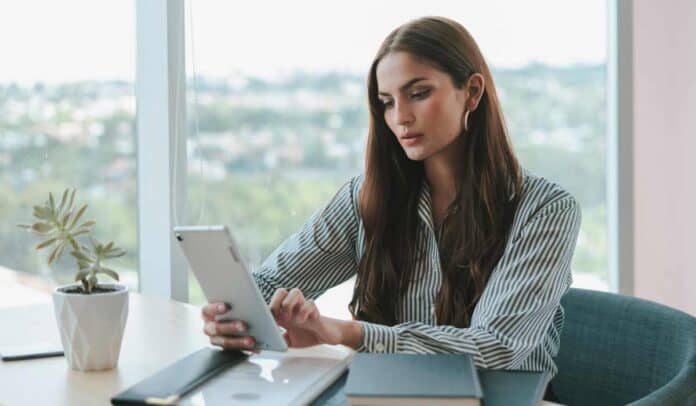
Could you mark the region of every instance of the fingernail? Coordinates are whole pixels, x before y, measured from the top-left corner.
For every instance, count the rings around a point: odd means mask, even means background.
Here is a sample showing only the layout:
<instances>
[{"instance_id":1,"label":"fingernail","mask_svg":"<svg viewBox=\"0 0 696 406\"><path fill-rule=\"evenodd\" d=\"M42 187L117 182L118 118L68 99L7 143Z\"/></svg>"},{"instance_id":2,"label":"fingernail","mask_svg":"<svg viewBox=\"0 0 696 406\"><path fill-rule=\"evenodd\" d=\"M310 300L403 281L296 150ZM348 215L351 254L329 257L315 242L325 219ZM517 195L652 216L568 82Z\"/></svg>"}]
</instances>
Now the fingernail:
<instances>
[{"instance_id":1,"label":"fingernail","mask_svg":"<svg viewBox=\"0 0 696 406\"><path fill-rule=\"evenodd\" d=\"M226 307L224 304L221 303L217 305L217 310L220 312L224 312Z\"/></svg>"},{"instance_id":2,"label":"fingernail","mask_svg":"<svg viewBox=\"0 0 696 406\"><path fill-rule=\"evenodd\" d=\"M253 344L253 339L249 338L246 338L245 340L245 344L250 347L253 346L254 342Z\"/></svg>"},{"instance_id":3,"label":"fingernail","mask_svg":"<svg viewBox=\"0 0 696 406\"><path fill-rule=\"evenodd\" d=\"M215 345L222 345L222 338L218 337L213 337L211 340L211 342Z\"/></svg>"},{"instance_id":4,"label":"fingernail","mask_svg":"<svg viewBox=\"0 0 696 406\"><path fill-rule=\"evenodd\" d=\"M242 322L238 322L237 324L237 328L241 331L246 331L246 327L244 323Z\"/></svg>"}]
</instances>

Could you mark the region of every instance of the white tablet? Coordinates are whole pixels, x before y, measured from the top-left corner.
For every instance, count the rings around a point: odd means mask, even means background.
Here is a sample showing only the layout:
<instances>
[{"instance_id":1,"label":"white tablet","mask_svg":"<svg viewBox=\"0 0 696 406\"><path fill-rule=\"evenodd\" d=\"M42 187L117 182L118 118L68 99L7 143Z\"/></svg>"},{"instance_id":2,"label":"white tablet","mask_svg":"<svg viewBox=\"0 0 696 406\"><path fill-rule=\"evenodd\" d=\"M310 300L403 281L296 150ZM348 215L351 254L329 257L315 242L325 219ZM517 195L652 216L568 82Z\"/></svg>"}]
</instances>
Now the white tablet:
<instances>
[{"instance_id":1,"label":"white tablet","mask_svg":"<svg viewBox=\"0 0 696 406\"><path fill-rule=\"evenodd\" d=\"M243 320L249 325L248 334L256 339L256 348L264 350L287 351L287 345L280 330L253 278L239 254L238 247L225 225L214 225L212 226L178 226L174 228L174 234L189 264L201 287L208 302L226 302L232 306L228 314L220 316L220 320L231 318Z\"/></svg>"}]
</instances>

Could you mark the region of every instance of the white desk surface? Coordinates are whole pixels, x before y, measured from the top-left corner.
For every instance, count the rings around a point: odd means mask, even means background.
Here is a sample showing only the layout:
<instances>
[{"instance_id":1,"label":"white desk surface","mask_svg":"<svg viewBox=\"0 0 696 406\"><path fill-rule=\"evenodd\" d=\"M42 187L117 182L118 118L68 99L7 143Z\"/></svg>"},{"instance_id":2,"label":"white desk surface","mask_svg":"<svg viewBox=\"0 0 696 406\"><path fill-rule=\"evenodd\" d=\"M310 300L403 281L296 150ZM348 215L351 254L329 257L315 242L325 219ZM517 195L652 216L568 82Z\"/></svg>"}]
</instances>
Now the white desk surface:
<instances>
[{"instance_id":1,"label":"white desk surface","mask_svg":"<svg viewBox=\"0 0 696 406\"><path fill-rule=\"evenodd\" d=\"M70 369L64 357L57 357L0 363L0 406L20 405L108 405L112 396L183 357L209 344L207 338L202 332L203 324L198 307L178 302L131 293L128 316L118 366L113 370L94 372L78 372ZM60 339L51 304L40 304L31 306L0 309L0 346L15 346L46 342L56 343L60 349Z\"/></svg>"}]
</instances>

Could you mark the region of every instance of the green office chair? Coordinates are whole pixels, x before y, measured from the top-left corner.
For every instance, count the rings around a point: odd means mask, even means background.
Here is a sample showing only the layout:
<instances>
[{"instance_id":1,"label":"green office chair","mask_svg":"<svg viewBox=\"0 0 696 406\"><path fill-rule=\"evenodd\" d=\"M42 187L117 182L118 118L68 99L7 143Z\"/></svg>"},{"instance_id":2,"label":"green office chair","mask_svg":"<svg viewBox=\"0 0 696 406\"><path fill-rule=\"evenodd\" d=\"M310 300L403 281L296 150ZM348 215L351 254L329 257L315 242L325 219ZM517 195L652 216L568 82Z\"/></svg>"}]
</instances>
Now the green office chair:
<instances>
[{"instance_id":1,"label":"green office chair","mask_svg":"<svg viewBox=\"0 0 696 406\"><path fill-rule=\"evenodd\" d=\"M566 317L561 337L560 351L556 359L558 373L551 383L552 390L562 404L573 405L696 405L696 318L677 310L645 300L614 294L580 289L571 289L562 299Z\"/></svg>"}]
</instances>

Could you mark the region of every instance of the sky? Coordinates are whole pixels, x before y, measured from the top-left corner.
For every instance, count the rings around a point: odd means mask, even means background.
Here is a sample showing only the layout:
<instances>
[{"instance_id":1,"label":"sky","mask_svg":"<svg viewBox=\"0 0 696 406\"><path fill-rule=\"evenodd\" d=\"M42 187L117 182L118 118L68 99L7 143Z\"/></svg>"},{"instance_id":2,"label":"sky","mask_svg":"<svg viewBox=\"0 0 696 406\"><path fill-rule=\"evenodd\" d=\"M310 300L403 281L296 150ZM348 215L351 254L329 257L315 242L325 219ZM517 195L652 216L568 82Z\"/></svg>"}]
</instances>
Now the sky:
<instances>
[{"instance_id":1,"label":"sky","mask_svg":"<svg viewBox=\"0 0 696 406\"><path fill-rule=\"evenodd\" d=\"M537 62L558 66L604 63L606 56L606 0L458 0L386 0L316 1L312 0L262 1L186 0L187 48L187 71L195 70L197 75L231 77L237 72L264 77L270 77L300 69L312 71L334 70L365 73L381 41L391 30L410 19L425 15L441 15L457 20L470 31L490 65L495 68L514 68ZM0 0L0 83L41 81L51 83L86 80L135 79L135 0L24 0L20 1Z\"/></svg>"}]
</instances>

